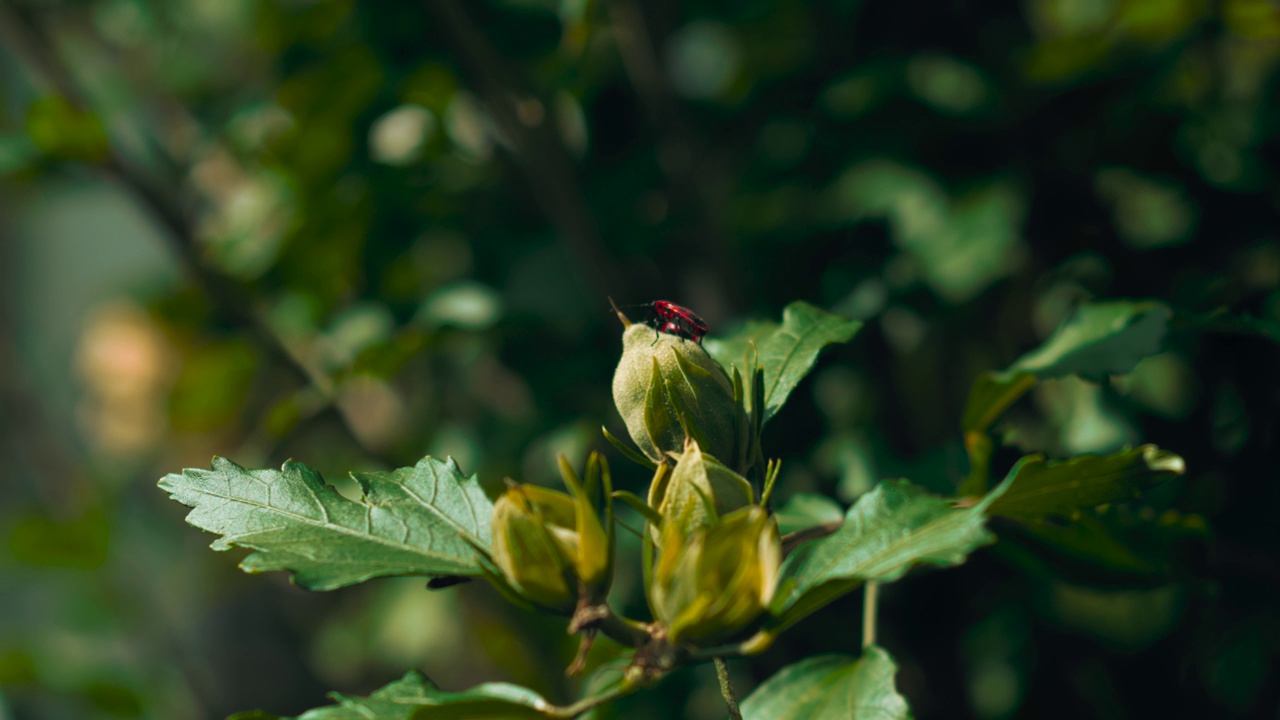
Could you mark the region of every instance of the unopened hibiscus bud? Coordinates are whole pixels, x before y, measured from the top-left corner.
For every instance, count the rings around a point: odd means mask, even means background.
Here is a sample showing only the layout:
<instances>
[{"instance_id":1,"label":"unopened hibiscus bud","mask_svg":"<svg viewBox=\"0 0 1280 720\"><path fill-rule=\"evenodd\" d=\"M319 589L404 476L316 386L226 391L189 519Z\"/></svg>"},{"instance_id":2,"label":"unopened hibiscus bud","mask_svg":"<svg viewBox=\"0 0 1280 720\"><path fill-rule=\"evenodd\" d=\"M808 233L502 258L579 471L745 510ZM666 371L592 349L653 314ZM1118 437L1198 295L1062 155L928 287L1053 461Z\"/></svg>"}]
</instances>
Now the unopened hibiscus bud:
<instances>
[{"instance_id":1,"label":"unopened hibiscus bud","mask_svg":"<svg viewBox=\"0 0 1280 720\"><path fill-rule=\"evenodd\" d=\"M748 480L730 469L713 457L704 453L697 442L689 440L672 471L667 474L660 473L650 487L648 502L663 518L664 524L677 524L687 535L697 527L717 521L720 517L754 502L754 493Z\"/></svg>"},{"instance_id":2,"label":"unopened hibiscus bud","mask_svg":"<svg viewBox=\"0 0 1280 720\"><path fill-rule=\"evenodd\" d=\"M632 439L646 456L659 464L665 461L667 452L681 452L687 439L696 440L704 450L736 470L744 471L748 455L748 420L741 403L735 398L733 384L719 365L695 342L639 324L630 324L623 333L623 352L613 379L613 394L615 403Z\"/></svg>"},{"instance_id":3,"label":"unopened hibiscus bud","mask_svg":"<svg viewBox=\"0 0 1280 720\"><path fill-rule=\"evenodd\" d=\"M561 471L572 495L530 484L513 485L495 502L492 529L492 557L508 585L520 596L534 604L556 612L571 612L582 602L590 604L601 601L607 593L612 575L612 535L607 529L612 523L607 502L609 487L603 458L594 453L589 461L585 487L561 457ZM603 521L595 505L594 498L606 499ZM606 478L603 488L599 487L602 475Z\"/></svg>"},{"instance_id":4,"label":"unopened hibiscus bud","mask_svg":"<svg viewBox=\"0 0 1280 720\"><path fill-rule=\"evenodd\" d=\"M668 640L673 644L682 642L701 647L707 647L731 641L745 633L760 617L774 597L781 560L781 546L776 523L762 507L751 505L725 516L717 523L700 526L688 534L676 523L664 523L650 589L650 599L654 616L666 627Z\"/></svg>"}]
</instances>

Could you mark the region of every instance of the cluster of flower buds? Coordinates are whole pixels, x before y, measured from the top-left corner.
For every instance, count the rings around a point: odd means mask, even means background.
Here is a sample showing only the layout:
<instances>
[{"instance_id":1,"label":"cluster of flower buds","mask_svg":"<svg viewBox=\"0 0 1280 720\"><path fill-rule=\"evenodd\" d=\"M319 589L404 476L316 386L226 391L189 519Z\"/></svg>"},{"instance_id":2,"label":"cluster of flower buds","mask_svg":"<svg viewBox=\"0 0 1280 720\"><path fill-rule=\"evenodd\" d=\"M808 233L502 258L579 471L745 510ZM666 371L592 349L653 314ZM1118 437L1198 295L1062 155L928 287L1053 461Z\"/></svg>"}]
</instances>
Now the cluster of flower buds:
<instances>
[{"instance_id":1,"label":"cluster of flower buds","mask_svg":"<svg viewBox=\"0 0 1280 720\"><path fill-rule=\"evenodd\" d=\"M750 425L741 394L719 364L696 342L639 324L629 324L623 332L623 352L613 380L613 397L633 441L658 467L648 493L648 504L662 519L651 530L649 541L655 545L656 557L647 587L651 610L672 645L684 644L705 647L732 640L752 630L772 599L776 587L782 553L776 522L757 502L752 485L744 475L754 463Z\"/></svg>"},{"instance_id":2,"label":"cluster of flower buds","mask_svg":"<svg viewBox=\"0 0 1280 720\"><path fill-rule=\"evenodd\" d=\"M656 468L644 510L651 526L646 536L647 595L655 623L641 625L666 653L685 648L706 648L743 639L758 627L776 591L782 555L777 523L762 505L745 473L752 471L758 451L740 388L696 341L639 324L630 324L624 318L623 353L613 381L613 397L633 441ZM492 527L492 560L499 572L490 579L527 603L576 618L604 618L610 613L603 603L612 578L613 522L608 472L603 459L593 453L581 481L562 457L560 466L569 493L514 482L496 503Z\"/></svg>"},{"instance_id":3,"label":"cluster of flower buds","mask_svg":"<svg viewBox=\"0 0 1280 720\"><path fill-rule=\"evenodd\" d=\"M569 614L579 607L602 603L611 583L614 538L609 473L605 459L593 452L581 481L564 457L560 457L560 470L569 494L535 485L511 483L507 491L495 503L492 527L492 558L502 577L493 579L527 602L557 613Z\"/></svg>"},{"instance_id":4,"label":"cluster of flower buds","mask_svg":"<svg viewBox=\"0 0 1280 720\"><path fill-rule=\"evenodd\" d=\"M755 501L748 481L705 454L691 440L667 480L661 483L659 509L662 519L657 541L657 556L649 586L649 601L655 617L666 629L667 641L705 647L730 641L750 631L771 601L776 588L782 553L776 521Z\"/></svg>"}]
</instances>

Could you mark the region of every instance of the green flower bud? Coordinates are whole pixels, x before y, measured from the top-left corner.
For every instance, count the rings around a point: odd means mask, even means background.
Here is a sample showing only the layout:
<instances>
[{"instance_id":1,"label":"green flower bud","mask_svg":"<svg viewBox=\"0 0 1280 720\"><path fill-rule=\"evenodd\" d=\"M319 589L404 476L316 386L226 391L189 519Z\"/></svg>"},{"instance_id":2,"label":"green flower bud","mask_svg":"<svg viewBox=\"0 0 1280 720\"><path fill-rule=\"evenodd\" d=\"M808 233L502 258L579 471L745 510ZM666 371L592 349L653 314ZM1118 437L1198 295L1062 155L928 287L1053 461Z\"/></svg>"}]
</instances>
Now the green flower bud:
<instances>
[{"instance_id":1,"label":"green flower bud","mask_svg":"<svg viewBox=\"0 0 1280 720\"><path fill-rule=\"evenodd\" d=\"M672 471L668 473L659 472L650 488L648 502L663 518L664 525L675 524L687 535L699 526L717 522L720 517L754 502L754 493L749 481L710 456L703 453L697 442L689 440Z\"/></svg>"},{"instance_id":2,"label":"green flower bud","mask_svg":"<svg viewBox=\"0 0 1280 720\"><path fill-rule=\"evenodd\" d=\"M506 581L519 596L537 605L556 612L570 612L582 602L590 604L602 601L608 590L612 576L612 534L606 529L612 522L607 500L603 523L592 499L602 471L603 459L594 454L588 463L587 484L585 489L562 456L561 469L572 495L530 484L514 484L495 502L492 526L492 558ZM603 496L607 499L609 487L606 478Z\"/></svg>"},{"instance_id":3,"label":"green flower bud","mask_svg":"<svg viewBox=\"0 0 1280 720\"><path fill-rule=\"evenodd\" d=\"M612 386L615 403L632 439L646 456L658 463L665 461L667 452L681 452L687 438L696 440L707 452L743 472L748 456L748 420L742 405L735 396L733 384L722 369L698 344L670 334L658 333L643 324L630 324L623 333L623 353L615 373Z\"/></svg>"},{"instance_id":4,"label":"green flower bud","mask_svg":"<svg viewBox=\"0 0 1280 720\"><path fill-rule=\"evenodd\" d=\"M772 600L777 584L782 552L776 522L762 507L752 505L729 514L718 523L701 526L688 535L676 523L664 523L650 590L650 603L655 616L666 628L668 640L674 644L680 642L706 647L729 641L741 635L755 623Z\"/></svg>"}]
</instances>

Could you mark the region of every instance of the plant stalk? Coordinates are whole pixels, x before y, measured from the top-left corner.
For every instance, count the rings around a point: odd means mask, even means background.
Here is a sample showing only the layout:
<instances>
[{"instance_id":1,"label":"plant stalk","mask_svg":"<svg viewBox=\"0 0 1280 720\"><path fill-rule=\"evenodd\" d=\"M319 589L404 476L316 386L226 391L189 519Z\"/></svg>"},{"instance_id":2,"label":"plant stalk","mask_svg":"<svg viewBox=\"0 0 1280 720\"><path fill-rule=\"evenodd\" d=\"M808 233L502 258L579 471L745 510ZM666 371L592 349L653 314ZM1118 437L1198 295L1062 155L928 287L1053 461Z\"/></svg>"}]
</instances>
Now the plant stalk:
<instances>
[{"instance_id":1,"label":"plant stalk","mask_svg":"<svg viewBox=\"0 0 1280 720\"><path fill-rule=\"evenodd\" d=\"M728 708L731 720L742 720L742 715L732 687L729 673L727 663L723 658L717 657L714 662L721 692Z\"/></svg>"},{"instance_id":2,"label":"plant stalk","mask_svg":"<svg viewBox=\"0 0 1280 720\"><path fill-rule=\"evenodd\" d=\"M878 583L874 581L869 581L865 584L864 595L862 646L863 650L875 644L876 618L878 599Z\"/></svg>"}]
</instances>

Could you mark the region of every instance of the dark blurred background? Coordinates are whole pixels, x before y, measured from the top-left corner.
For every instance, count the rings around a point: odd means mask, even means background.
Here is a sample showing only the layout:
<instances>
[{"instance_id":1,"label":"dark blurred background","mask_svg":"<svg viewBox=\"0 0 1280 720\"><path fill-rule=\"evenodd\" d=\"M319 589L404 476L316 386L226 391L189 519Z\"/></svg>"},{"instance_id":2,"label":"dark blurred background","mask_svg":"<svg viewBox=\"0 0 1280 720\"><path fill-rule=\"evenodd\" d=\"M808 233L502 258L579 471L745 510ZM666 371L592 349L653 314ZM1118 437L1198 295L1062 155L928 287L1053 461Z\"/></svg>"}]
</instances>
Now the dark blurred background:
<instances>
[{"instance_id":1,"label":"dark blurred background","mask_svg":"<svg viewBox=\"0 0 1280 720\"><path fill-rule=\"evenodd\" d=\"M556 452L581 462L606 425L623 434L608 392L620 331L606 304L667 298L693 308L719 330L802 299L868 323L853 345L830 352L766 432L766 454L784 459L780 494L822 491L848 504L880 478L902 476L949 494L967 470L958 425L970 382L1039 343L1082 300L1156 297L1176 310L1167 352L1106 383L1048 382L1009 414L996 473L1026 450L1059 456L1151 441L1185 456L1189 473L1137 503L1083 516L1080 530L994 525L1002 540L955 570L922 572L883 589L880 641L901 664L898 684L919 718L1277 717L1280 707L1280 453L1280 240L1278 210L1280 10L1269 0L1055 0L930 2L642 0L0 0L0 423L0 719L213 718L256 707L287 715L322 704L326 690L363 694L417 666L448 690L488 680L520 681L561 702L577 691L561 674L574 649L562 623L514 610L480 583L429 593L421 579L382 580L324 594L297 590L282 573L247 577L154 486L159 476L224 455L247 467L302 459L347 491L346 470L408 465L425 453L451 455L495 490L505 477L553 483ZM764 656L731 665L740 692L812 652L857 652L860 602L856 594L800 625ZM702 666L600 713L602 718L724 717L712 672ZM625 545L619 603L642 613L633 548ZM645 474L609 449L618 485L640 491Z\"/></svg>"}]
</instances>

